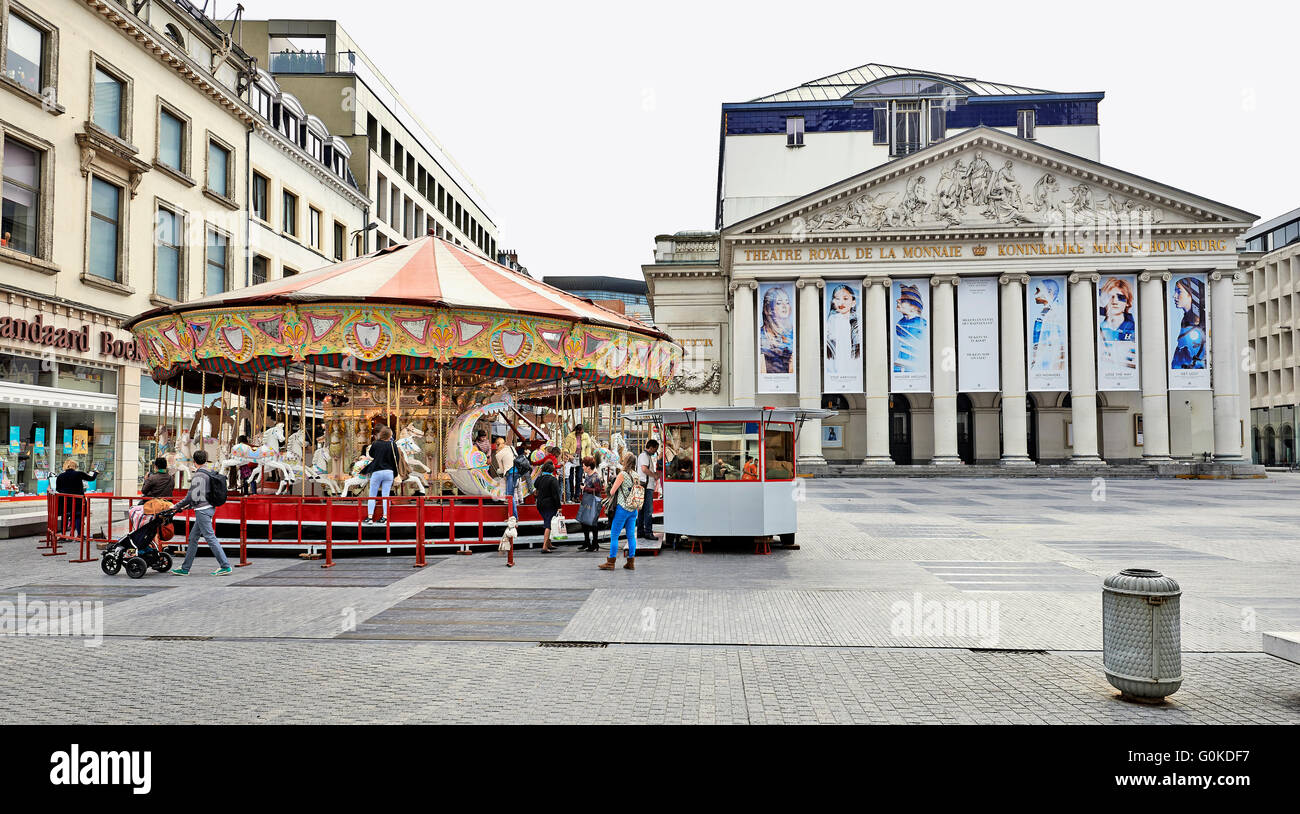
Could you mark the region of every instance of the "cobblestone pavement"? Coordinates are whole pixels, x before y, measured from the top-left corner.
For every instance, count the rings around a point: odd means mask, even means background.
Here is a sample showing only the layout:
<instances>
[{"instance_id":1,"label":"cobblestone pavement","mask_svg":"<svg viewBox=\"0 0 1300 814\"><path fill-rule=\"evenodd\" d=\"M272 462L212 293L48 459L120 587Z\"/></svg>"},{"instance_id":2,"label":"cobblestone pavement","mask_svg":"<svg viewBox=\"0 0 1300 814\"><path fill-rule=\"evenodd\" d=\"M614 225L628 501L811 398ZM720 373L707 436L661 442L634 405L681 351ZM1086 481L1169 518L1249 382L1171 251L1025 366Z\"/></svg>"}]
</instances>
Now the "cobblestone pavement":
<instances>
[{"instance_id":1,"label":"cobblestone pavement","mask_svg":"<svg viewBox=\"0 0 1300 814\"><path fill-rule=\"evenodd\" d=\"M520 552L513 570L493 554L430 557L426 569L411 568L412 556L339 560L336 568L253 552L253 565L227 578L213 578L205 555L187 579L152 572L139 581L104 576L96 565L39 556L32 539L0 541L0 610L17 601L103 601L104 641L96 648L72 637L0 637L0 722L132 722L138 713L102 704L97 689L106 677L145 671L179 687L224 686L226 699L194 698L142 717L148 721L311 722L865 722L1300 723L1300 667L1260 653L1262 630L1300 630L1300 477L1282 474L1263 481L844 479L800 483L800 548L754 557L752 547L709 545L703 555L670 550L638 560L637 571L598 572L598 554ZM1100 588L1103 577L1123 567L1158 568L1181 582L1185 685L1165 707L1135 706L1116 700L1101 671Z\"/></svg>"}]
</instances>

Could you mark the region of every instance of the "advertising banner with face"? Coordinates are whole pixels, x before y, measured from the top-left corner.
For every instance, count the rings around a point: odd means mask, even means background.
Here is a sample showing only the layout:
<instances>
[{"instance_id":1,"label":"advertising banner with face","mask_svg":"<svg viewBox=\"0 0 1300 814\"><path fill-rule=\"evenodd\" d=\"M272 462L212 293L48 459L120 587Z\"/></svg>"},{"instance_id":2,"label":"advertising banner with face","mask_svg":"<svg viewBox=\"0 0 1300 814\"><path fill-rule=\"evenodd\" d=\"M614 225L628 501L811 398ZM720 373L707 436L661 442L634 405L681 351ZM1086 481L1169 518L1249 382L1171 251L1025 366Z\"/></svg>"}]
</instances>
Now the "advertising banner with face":
<instances>
[{"instance_id":1,"label":"advertising banner with face","mask_svg":"<svg viewBox=\"0 0 1300 814\"><path fill-rule=\"evenodd\" d=\"M863 393L863 336L861 283L848 281L827 281L825 288L825 306L823 323L824 357L823 393Z\"/></svg>"},{"instance_id":2,"label":"advertising banner with face","mask_svg":"<svg viewBox=\"0 0 1300 814\"><path fill-rule=\"evenodd\" d=\"M998 283L996 277L962 278L957 288L958 318L957 332L958 392L996 392L1000 389Z\"/></svg>"},{"instance_id":3,"label":"advertising banner with face","mask_svg":"<svg viewBox=\"0 0 1300 814\"><path fill-rule=\"evenodd\" d=\"M1033 277L1026 290L1027 390L1032 391L1069 391L1068 320L1066 276L1046 277Z\"/></svg>"},{"instance_id":4,"label":"advertising banner with face","mask_svg":"<svg viewBox=\"0 0 1300 814\"><path fill-rule=\"evenodd\" d=\"M1137 287L1136 275L1102 275L1097 286L1098 329L1097 346L1097 389L1103 391L1140 390L1136 293Z\"/></svg>"},{"instance_id":5,"label":"advertising banner with face","mask_svg":"<svg viewBox=\"0 0 1300 814\"><path fill-rule=\"evenodd\" d=\"M1168 390L1209 390L1211 386L1209 363L1210 352L1209 339L1207 275L1203 273L1179 273L1173 275L1168 287L1167 320L1169 355L1170 362Z\"/></svg>"},{"instance_id":6,"label":"advertising banner with face","mask_svg":"<svg viewBox=\"0 0 1300 814\"><path fill-rule=\"evenodd\" d=\"M794 312L795 288L792 282L759 283L757 308L758 362L757 393L797 393L795 350L796 346L796 328Z\"/></svg>"},{"instance_id":7,"label":"advertising banner with face","mask_svg":"<svg viewBox=\"0 0 1300 814\"><path fill-rule=\"evenodd\" d=\"M893 280L891 288L892 311L891 316L891 392L931 392L931 353L929 318L929 301L930 283L928 278Z\"/></svg>"}]
</instances>

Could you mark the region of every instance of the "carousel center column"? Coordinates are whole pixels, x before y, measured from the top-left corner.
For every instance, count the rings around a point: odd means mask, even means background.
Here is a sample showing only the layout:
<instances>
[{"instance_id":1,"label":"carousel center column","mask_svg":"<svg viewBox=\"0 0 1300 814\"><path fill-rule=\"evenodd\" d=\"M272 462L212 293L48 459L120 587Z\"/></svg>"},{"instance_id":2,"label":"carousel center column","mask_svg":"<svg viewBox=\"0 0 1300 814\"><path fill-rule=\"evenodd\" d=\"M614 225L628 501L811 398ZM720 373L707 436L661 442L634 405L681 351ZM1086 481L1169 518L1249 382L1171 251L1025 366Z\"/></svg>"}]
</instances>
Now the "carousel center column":
<instances>
[{"instance_id":1,"label":"carousel center column","mask_svg":"<svg viewBox=\"0 0 1300 814\"><path fill-rule=\"evenodd\" d=\"M932 363L933 389L934 452L931 461L932 465L959 465L963 463L958 453L957 432L957 386L955 365L948 360L955 360L956 344L956 319L954 299L958 279L954 276L933 276L931 280L933 301L932 308L935 353L931 356L939 363Z\"/></svg>"},{"instance_id":2,"label":"carousel center column","mask_svg":"<svg viewBox=\"0 0 1300 814\"><path fill-rule=\"evenodd\" d=\"M1030 281L1029 275L1008 274L1000 276L1001 296L1001 360L1003 445L1001 464L1007 466L1034 465L1028 454L1027 401L1027 375L1024 327L1026 306L1024 288Z\"/></svg>"},{"instance_id":3,"label":"carousel center column","mask_svg":"<svg viewBox=\"0 0 1300 814\"><path fill-rule=\"evenodd\" d=\"M864 311L865 339L865 367L867 443L867 454L863 464L881 466L893 464L889 448L890 434L889 421L890 399L889 354L889 314L887 308L888 293L893 282L889 277L864 279L863 284L866 294L866 307Z\"/></svg>"},{"instance_id":4,"label":"carousel center column","mask_svg":"<svg viewBox=\"0 0 1300 814\"><path fill-rule=\"evenodd\" d=\"M732 354L731 376L732 380L732 404L739 406L754 406L757 369L756 362L755 303L754 293L758 287L755 280L743 280L731 283L733 295L732 320L733 327L731 348Z\"/></svg>"},{"instance_id":5,"label":"carousel center column","mask_svg":"<svg viewBox=\"0 0 1300 814\"><path fill-rule=\"evenodd\" d=\"M1093 284L1098 281L1100 275L1096 273L1074 273L1068 278L1071 285L1069 306L1071 371L1071 392L1073 439L1072 462L1076 464L1102 464L1098 445L1095 340L1096 328L1095 324L1096 302Z\"/></svg>"},{"instance_id":6,"label":"carousel center column","mask_svg":"<svg viewBox=\"0 0 1300 814\"><path fill-rule=\"evenodd\" d=\"M1211 351L1213 402L1214 448L1216 461L1240 461L1242 457L1242 440L1238 367L1240 358L1237 343L1234 307L1234 283L1237 277L1235 270L1217 270L1210 275L1212 304L1211 319Z\"/></svg>"},{"instance_id":7,"label":"carousel center column","mask_svg":"<svg viewBox=\"0 0 1300 814\"><path fill-rule=\"evenodd\" d=\"M798 372L799 406L805 409L818 409L821 405L822 387L821 383L822 365L818 362L821 358L820 299L819 292L825 288L825 281L798 279L795 284L798 290L799 324ZM802 465L826 465L821 446L821 422L818 418L805 421L798 435L798 463Z\"/></svg>"},{"instance_id":8,"label":"carousel center column","mask_svg":"<svg viewBox=\"0 0 1300 814\"><path fill-rule=\"evenodd\" d=\"M1167 363L1164 286L1172 277L1169 272L1145 272L1140 275L1139 309L1140 313L1141 369L1143 428L1143 457L1146 462L1157 463L1170 461L1170 447Z\"/></svg>"}]
</instances>

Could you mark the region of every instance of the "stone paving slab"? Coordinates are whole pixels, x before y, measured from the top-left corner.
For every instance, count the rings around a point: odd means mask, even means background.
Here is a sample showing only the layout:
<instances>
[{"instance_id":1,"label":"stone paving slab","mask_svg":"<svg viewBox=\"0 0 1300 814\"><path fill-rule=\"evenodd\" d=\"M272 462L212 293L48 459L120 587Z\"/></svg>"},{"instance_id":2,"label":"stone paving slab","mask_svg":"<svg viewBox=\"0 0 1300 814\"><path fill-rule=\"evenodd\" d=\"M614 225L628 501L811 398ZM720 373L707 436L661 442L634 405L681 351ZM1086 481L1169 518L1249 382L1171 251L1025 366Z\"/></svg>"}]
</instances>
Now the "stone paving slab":
<instances>
[{"instance_id":1,"label":"stone paving slab","mask_svg":"<svg viewBox=\"0 0 1300 814\"><path fill-rule=\"evenodd\" d=\"M366 558L350 557L337 560L332 568L323 568L323 560L309 560L266 573L260 573L230 584L242 587L377 587L386 586L413 575L413 558ZM427 556L427 562L431 564L442 561L445 557Z\"/></svg>"},{"instance_id":2,"label":"stone paving slab","mask_svg":"<svg viewBox=\"0 0 1300 814\"><path fill-rule=\"evenodd\" d=\"M220 687L218 692L185 693L150 711L149 723L292 724L347 723L732 724L797 723L984 724L1034 723L1300 724L1300 693L1294 665L1263 654L1186 655L1184 685L1163 707L1123 703L1105 680L1098 654L972 652L968 650L622 646L573 649L499 644L173 641L116 640L90 650L69 639L0 640L0 657L9 668L0 672L0 723L139 724L139 711L128 705L106 704L86 687L84 675L120 675L147 666L181 687Z\"/></svg>"},{"instance_id":3,"label":"stone paving slab","mask_svg":"<svg viewBox=\"0 0 1300 814\"><path fill-rule=\"evenodd\" d=\"M498 590L494 589L428 588L368 618L354 630L341 633L338 638L492 641L555 641L591 594L589 590L535 588Z\"/></svg>"}]
</instances>

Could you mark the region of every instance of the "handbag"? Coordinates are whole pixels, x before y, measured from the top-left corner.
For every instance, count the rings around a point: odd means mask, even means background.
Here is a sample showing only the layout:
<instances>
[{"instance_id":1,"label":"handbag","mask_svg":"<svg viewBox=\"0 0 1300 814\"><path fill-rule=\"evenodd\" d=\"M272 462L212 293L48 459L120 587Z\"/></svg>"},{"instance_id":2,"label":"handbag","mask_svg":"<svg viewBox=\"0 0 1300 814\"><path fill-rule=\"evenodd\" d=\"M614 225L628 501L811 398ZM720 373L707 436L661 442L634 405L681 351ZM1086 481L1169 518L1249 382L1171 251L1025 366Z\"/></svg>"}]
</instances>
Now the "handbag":
<instances>
[{"instance_id":1,"label":"handbag","mask_svg":"<svg viewBox=\"0 0 1300 814\"><path fill-rule=\"evenodd\" d=\"M601 501L599 497L594 494L587 493L583 495L580 508L577 517L579 524L586 526L594 526L597 524L601 509Z\"/></svg>"}]
</instances>

